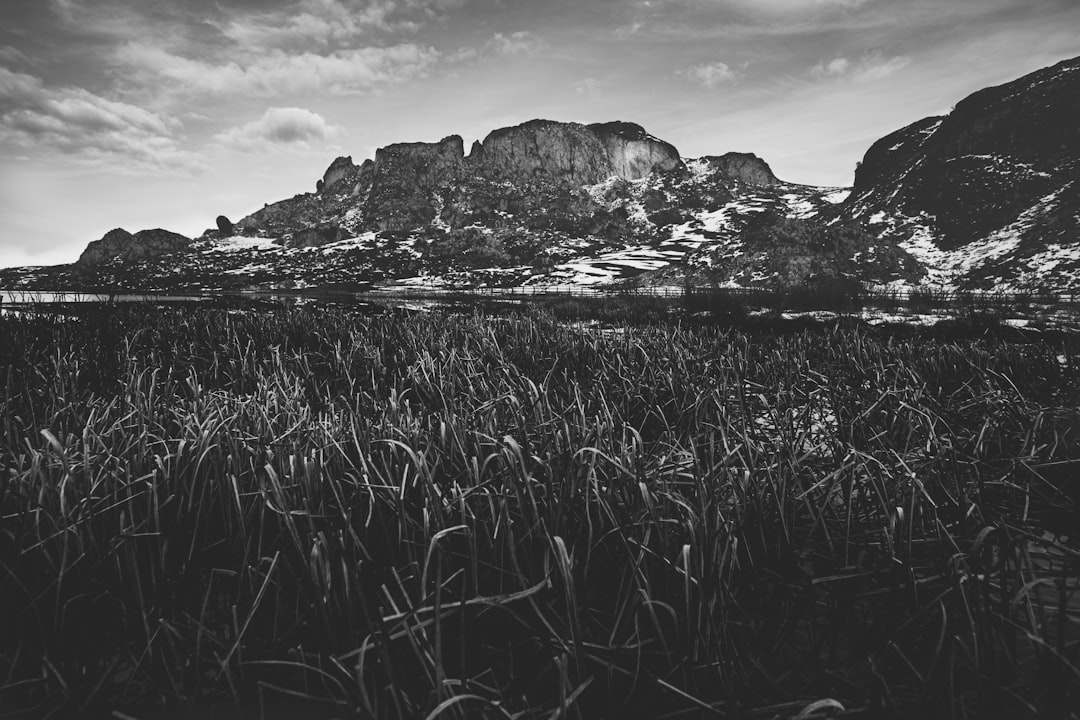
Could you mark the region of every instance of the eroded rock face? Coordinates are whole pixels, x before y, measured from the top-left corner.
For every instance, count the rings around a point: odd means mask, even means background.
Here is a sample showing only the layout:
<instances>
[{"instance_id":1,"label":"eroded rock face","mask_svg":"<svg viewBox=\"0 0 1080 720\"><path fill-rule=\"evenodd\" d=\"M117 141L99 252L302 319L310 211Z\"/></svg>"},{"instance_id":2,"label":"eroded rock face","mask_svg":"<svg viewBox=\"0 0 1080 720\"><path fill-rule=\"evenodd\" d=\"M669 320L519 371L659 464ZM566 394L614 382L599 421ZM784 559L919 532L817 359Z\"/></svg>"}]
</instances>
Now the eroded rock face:
<instances>
[{"instance_id":1,"label":"eroded rock face","mask_svg":"<svg viewBox=\"0 0 1080 720\"><path fill-rule=\"evenodd\" d=\"M437 215L436 198L432 192L445 184L461 179L465 170L463 139L454 134L436 143L400 143L378 149L374 163L371 188L365 208L365 216L369 222L380 230L405 230L430 223Z\"/></svg>"},{"instance_id":2,"label":"eroded rock face","mask_svg":"<svg viewBox=\"0 0 1080 720\"><path fill-rule=\"evenodd\" d=\"M563 225L569 217L590 219L595 210L582 188L614 177L630 180L683 167L676 148L648 134L640 125L618 122L589 125L538 120L491 132L483 142L474 142L466 158L462 137L453 135L435 143L398 143L379 149L374 159L356 165L349 156L335 159L318 182L316 194L304 194L263 208L237 223L238 230L272 234L300 233L329 222L347 228L349 232L410 230L441 222L454 229L479 218L499 224L509 215L559 217Z\"/></svg>"},{"instance_id":3,"label":"eroded rock face","mask_svg":"<svg viewBox=\"0 0 1080 720\"><path fill-rule=\"evenodd\" d=\"M731 152L720 156L709 156L704 158L728 180L742 183L752 186L772 186L780 184L780 180L774 174L767 162L752 153Z\"/></svg>"},{"instance_id":4,"label":"eroded rock face","mask_svg":"<svg viewBox=\"0 0 1080 720\"><path fill-rule=\"evenodd\" d=\"M535 120L517 126L495 130L486 137L480 147L475 146L468 163L480 174L490 179L514 182L528 182L532 181L579 187L597 183L616 173L603 142L587 126L575 123L562 123L544 120Z\"/></svg>"},{"instance_id":5,"label":"eroded rock face","mask_svg":"<svg viewBox=\"0 0 1080 720\"><path fill-rule=\"evenodd\" d=\"M355 177L355 183L350 191L353 196L357 196L365 193L371 188L373 180L375 165L373 161L369 159L363 162L359 168Z\"/></svg>"},{"instance_id":6,"label":"eroded rock face","mask_svg":"<svg viewBox=\"0 0 1080 720\"><path fill-rule=\"evenodd\" d=\"M353 163L351 156L337 157L326 170L321 181L322 185L318 187L318 192L324 192L332 190L338 183L344 180L353 179L359 172L360 168Z\"/></svg>"},{"instance_id":7,"label":"eroded rock face","mask_svg":"<svg viewBox=\"0 0 1080 720\"><path fill-rule=\"evenodd\" d=\"M464 150L462 137L453 134L436 143L399 143L380 148L376 153L373 170L374 174L373 183L376 188L400 187L430 190L448 181L458 179L464 171Z\"/></svg>"},{"instance_id":8,"label":"eroded rock face","mask_svg":"<svg viewBox=\"0 0 1080 720\"><path fill-rule=\"evenodd\" d=\"M107 232L100 240L90 242L75 264L81 267L88 268L113 260L129 261L141 258L165 255L185 248L193 241L185 236L161 229L145 230L132 234L120 228Z\"/></svg>"},{"instance_id":9,"label":"eroded rock face","mask_svg":"<svg viewBox=\"0 0 1080 720\"><path fill-rule=\"evenodd\" d=\"M596 134L606 149L615 174L623 180L637 180L656 172L666 172L683 166L678 150L673 146L650 135L640 125L623 122L606 123L589 125L588 128Z\"/></svg>"}]
</instances>

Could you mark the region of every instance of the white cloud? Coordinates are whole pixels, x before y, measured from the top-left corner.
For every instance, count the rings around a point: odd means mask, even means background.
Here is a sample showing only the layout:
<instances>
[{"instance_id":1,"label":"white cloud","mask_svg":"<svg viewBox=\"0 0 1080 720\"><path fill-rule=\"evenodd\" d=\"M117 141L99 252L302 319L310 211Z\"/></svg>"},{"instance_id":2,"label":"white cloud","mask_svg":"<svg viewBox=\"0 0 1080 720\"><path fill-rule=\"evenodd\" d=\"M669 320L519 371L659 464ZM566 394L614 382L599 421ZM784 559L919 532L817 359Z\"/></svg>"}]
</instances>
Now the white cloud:
<instances>
[{"instance_id":1,"label":"white cloud","mask_svg":"<svg viewBox=\"0 0 1080 720\"><path fill-rule=\"evenodd\" d=\"M313 43L324 46L334 42L343 42L359 37L372 30L414 31L418 27L415 22L402 20L392 21L390 16L396 4L392 2L373 2L362 5L355 3L330 0L302 0L296 6L288 8L288 12L277 11L236 15L218 26L226 37L244 47L273 48L304 47Z\"/></svg>"},{"instance_id":2,"label":"white cloud","mask_svg":"<svg viewBox=\"0 0 1080 720\"><path fill-rule=\"evenodd\" d=\"M864 59L855 70L854 78L859 81L877 81L888 77L908 66L911 62L911 57L897 56L892 58L873 57Z\"/></svg>"},{"instance_id":3,"label":"white cloud","mask_svg":"<svg viewBox=\"0 0 1080 720\"><path fill-rule=\"evenodd\" d=\"M293 107L277 107L267 109L260 119L221 132L214 137L215 142L232 149L249 150L258 150L277 145L308 147L310 143L326 141L340 132L341 128L328 124L322 116L306 109Z\"/></svg>"},{"instance_id":4,"label":"white cloud","mask_svg":"<svg viewBox=\"0 0 1080 720\"><path fill-rule=\"evenodd\" d=\"M536 53L544 49L546 44L542 37L527 31L519 31L506 35L499 33L495 33L485 46L486 50L501 55L523 55Z\"/></svg>"},{"instance_id":5,"label":"white cloud","mask_svg":"<svg viewBox=\"0 0 1080 720\"><path fill-rule=\"evenodd\" d=\"M840 56L829 61L824 61L820 62L811 69L811 74L820 77L837 77L847 74L851 67L851 62L846 58Z\"/></svg>"},{"instance_id":6,"label":"white cloud","mask_svg":"<svg viewBox=\"0 0 1080 720\"><path fill-rule=\"evenodd\" d=\"M693 66L684 70L680 73L693 82L708 88L713 88L721 84L731 82L737 79L739 73L724 62L714 61Z\"/></svg>"},{"instance_id":7,"label":"white cloud","mask_svg":"<svg viewBox=\"0 0 1080 720\"><path fill-rule=\"evenodd\" d=\"M874 0L725 0L728 5L775 13L788 13L804 11L845 10L855 9L868 4ZM726 3L721 1L721 5Z\"/></svg>"},{"instance_id":8,"label":"white cloud","mask_svg":"<svg viewBox=\"0 0 1080 720\"><path fill-rule=\"evenodd\" d=\"M118 51L121 61L133 68L132 72L167 78L180 84L178 91L193 91L215 94L242 93L263 96L277 96L306 91L320 91L344 94L354 94L368 92L382 85L402 83L426 75L440 58L439 52L432 48L409 43L383 48L371 47L337 51L327 55L310 53L290 54L280 50L269 51L249 58L237 59L218 64L183 57L152 45L131 43ZM143 78L148 85L154 78Z\"/></svg>"},{"instance_id":9,"label":"white cloud","mask_svg":"<svg viewBox=\"0 0 1080 720\"><path fill-rule=\"evenodd\" d=\"M858 82L872 82L884 79L903 69L911 63L911 58L904 56L885 57L878 53L871 53L855 61L842 57L822 61L811 67L810 74L815 77L822 79L846 77Z\"/></svg>"},{"instance_id":10,"label":"white cloud","mask_svg":"<svg viewBox=\"0 0 1080 720\"><path fill-rule=\"evenodd\" d=\"M373 33L415 33L426 23L439 20L450 10L462 7L467 0L299 0L281 9L266 11L235 13L216 25L226 37L245 47L293 49L348 44L359 39L369 38Z\"/></svg>"},{"instance_id":11,"label":"white cloud","mask_svg":"<svg viewBox=\"0 0 1080 720\"><path fill-rule=\"evenodd\" d=\"M127 171L160 170L190 171L199 163L200 157L180 148L180 122L136 106L107 99L80 88L48 88L36 77L0 68L0 139L21 148L45 149L87 160L102 162Z\"/></svg>"}]
</instances>

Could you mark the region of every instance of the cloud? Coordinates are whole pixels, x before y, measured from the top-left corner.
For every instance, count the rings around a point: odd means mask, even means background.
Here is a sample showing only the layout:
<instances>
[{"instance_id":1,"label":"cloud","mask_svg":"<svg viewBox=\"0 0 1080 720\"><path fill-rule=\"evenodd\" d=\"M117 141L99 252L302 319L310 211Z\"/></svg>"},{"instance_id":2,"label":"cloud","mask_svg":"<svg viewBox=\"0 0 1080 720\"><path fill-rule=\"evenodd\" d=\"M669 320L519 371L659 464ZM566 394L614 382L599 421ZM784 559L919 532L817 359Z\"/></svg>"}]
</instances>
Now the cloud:
<instances>
[{"instance_id":1,"label":"cloud","mask_svg":"<svg viewBox=\"0 0 1080 720\"><path fill-rule=\"evenodd\" d=\"M546 42L539 35L526 31L519 31L506 35L496 32L485 45L485 49L499 55L523 55L536 53L547 47Z\"/></svg>"},{"instance_id":2,"label":"cloud","mask_svg":"<svg viewBox=\"0 0 1080 720\"><path fill-rule=\"evenodd\" d=\"M355 41L369 38L374 33L415 33L427 23L440 21L448 11L462 7L468 0L300 0L273 11L235 12L215 24L225 37L245 47L290 49L349 45Z\"/></svg>"},{"instance_id":3,"label":"cloud","mask_svg":"<svg viewBox=\"0 0 1080 720\"><path fill-rule=\"evenodd\" d=\"M0 135L0 139L22 149L42 149L92 161L102 162L126 171L165 170L189 171L198 165L200 157L181 148L179 135L181 126L179 122L136 106L107 99L80 88L48 88L37 77L0 68Z\"/></svg>"},{"instance_id":4,"label":"cloud","mask_svg":"<svg viewBox=\"0 0 1080 720\"><path fill-rule=\"evenodd\" d=\"M739 73L724 62L714 61L693 66L680 72L684 76L692 82L710 89L722 84L736 80Z\"/></svg>"},{"instance_id":5,"label":"cloud","mask_svg":"<svg viewBox=\"0 0 1080 720\"><path fill-rule=\"evenodd\" d=\"M824 29L856 28L865 26L881 0L635 0L625 11L622 26L615 30L616 37L651 36L695 39L773 35L796 35L819 32Z\"/></svg>"},{"instance_id":6,"label":"cloud","mask_svg":"<svg viewBox=\"0 0 1080 720\"><path fill-rule=\"evenodd\" d=\"M822 61L813 66L810 71L811 76L821 79L840 78L846 77L858 82L874 82L887 78L911 64L911 58L906 56L885 57L878 53L873 53L864 56L855 61L842 57Z\"/></svg>"},{"instance_id":7,"label":"cloud","mask_svg":"<svg viewBox=\"0 0 1080 720\"><path fill-rule=\"evenodd\" d=\"M341 128L328 124L322 116L306 109L294 107L276 107L267 109L259 119L224 131L214 136L214 142L233 149L250 150L264 149L271 146L298 146L306 149L311 142L324 142L340 132Z\"/></svg>"},{"instance_id":8,"label":"cloud","mask_svg":"<svg viewBox=\"0 0 1080 720\"><path fill-rule=\"evenodd\" d=\"M215 64L207 61L190 59L149 44L130 43L118 51L118 58L137 75L145 75L143 82L150 85L155 78L165 78L180 84L174 91L190 91L214 94L248 94L260 96L277 96L306 91L318 91L342 94L358 94L371 91L382 85L402 83L426 75L441 57L434 48L408 43L384 48L372 47L336 51L326 56L308 52L292 54L279 50L269 51L250 58L239 58Z\"/></svg>"},{"instance_id":9,"label":"cloud","mask_svg":"<svg viewBox=\"0 0 1080 720\"><path fill-rule=\"evenodd\" d=\"M846 58L842 57L838 57L827 62L823 61L811 68L811 74L820 77L838 77L847 74L851 67L851 62Z\"/></svg>"},{"instance_id":10,"label":"cloud","mask_svg":"<svg viewBox=\"0 0 1080 720\"><path fill-rule=\"evenodd\" d=\"M0 65L12 67L17 66L36 66L41 63L32 59L24 53L16 48L9 46L0 45Z\"/></svg>"},{"instance_id":11,"label":"cloud","mask_svg":"<svg viewBox=\"0 0 1080 720\"><path fill-rule=\"evenodd\" d=\"M799 14L818 14L851 11L870 4L875 0L718 0L715 4L721 8L725 7L758 14L782 15Z\"/></svg>"},{"instance_id":12,"label":"cloud","mask_svg":"<svg viewBox=\"0 0 1080 720\"><path fill-rule=\"evenodd\" d=\"M361 37L372 30L413 32L419 27L415 21L391 18L395 7L395 2L373 2L363 4L330 0L303 0L294 6L280 11L238 14L217 25L223 35L241 46L263 48L291 48L315 45L326 46L336 42L346 42Z\"/></svg>"}]
</instances>

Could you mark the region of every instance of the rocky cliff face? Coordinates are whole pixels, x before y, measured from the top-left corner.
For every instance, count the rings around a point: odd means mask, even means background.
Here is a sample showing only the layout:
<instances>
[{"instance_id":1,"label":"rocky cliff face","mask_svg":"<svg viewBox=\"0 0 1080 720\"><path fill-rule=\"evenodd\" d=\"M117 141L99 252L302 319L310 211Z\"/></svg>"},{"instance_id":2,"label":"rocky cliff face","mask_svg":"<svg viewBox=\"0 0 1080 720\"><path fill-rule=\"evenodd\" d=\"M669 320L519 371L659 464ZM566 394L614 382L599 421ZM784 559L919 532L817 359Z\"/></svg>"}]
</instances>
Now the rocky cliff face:
<instances>
[{"instance_id":1,"label":"rocky cliff face","mask_svg":"<svg viewBox=\"0 0 1080 720\"><path fill-rule=\"evenodd\" d=\"M605 149L615 175L623 180L638 180L657 172L667 172L683 166L678 150L672 145L648 134L640 125L623 122L602 123L587 126L599 138Z\"/></svg>"},{"instance_id":2,"label":"rocky cliff face","mask_svg":"<svg viewBox=\"0 0 1080 720\"><path fill-rule=\"evenodd\" d=\"M959 102L948 116L925 118L882 139L871 147L856 171L854 190L842 210L842 218L863 222L889 241L921 247L933 279L983 289L1007 283L1039 286L1040 274L1050 269L1080 275L1080 247L1076 246L1080 228L1080 203L1075 202L1080 156L1080 59L1073 59L1000 86L984 89Z\"/></svg>"},{"instance_id":3,"label":"rocky cliff face","mask_svg":"<svg viewBox=\"0 0 1080 720\"><path fill-rule=\"evenodd\" d=\"M534 120L518 126L496 130L489 134L468 158L470 166L483 177L499 181L521 182L537 181L575 187L594 184L614 174L614 167L600 138L585 126L575 123L562 123L544 120Z\"/></svg>"},{"instance_id":4,"label":"rocky cliff face","mask_svg":"<svg viewBox=\"0 0 1080 720\"><path fill-rule=\"evenodd\" d=\"M83 268L91 268L110 261L128 261L168 254L186 248L193 240L179 234L160 229L144 230L133 234L120 228L107 232L100 240L90 242L75 264Z\"/></svg>"},{"instance_id":5,"label":"rocky cliff face","mask_svg":"<svg viewBox=\"0 0 1080 720\"><path fill-rule=\"evenodd\" d=\"M512 216L531 229L559 226L602 227L607 234L625 231L624 224L603 214L583 188L611 178L635 180L684 168L676 148L648 134L640 125L619 122L591 125L538 120L492 132L483 142L475 142L466 158L462 139L454 134L436 143L400 143L378 149L375 159L357 166L349 156L335 159L318 183L316 194L306 194L266 206L236 224L243 233L279 236L286 242L307 245L318 242L308 230L330 224L355 232L366 230L403 232L436 225L453 231L474 223L506 225Z\"/></svg>"},{"instance_id":6,"label":"rocky cliff face","mask_svg":"<svg viewBox=\"0 0 1080 720\"><path fill-rule=\"evenodd\" d=\"M334 160L325 172L318 187L318 192L325 192L332 191L338 183L347 180L354 180L359 173L360 168L353 163L351 156L339 157Z\"/></svg>"},{"instance_id":7,"label":"rocky cliff face","mask_svg":"<svg viewBox=\"0 0 1080 720\"><path fill-rule=\"evenodd\" d=\"M574 187L594 184L613 176L628 180L637 180L657 172L665 172L681 166L682 162L674 146L651 136L640 126L632 123L618 122L588 125L540 120L534 120L518 126L493 131L482 143L474 144L468 160L483 176L497 180L549 182Z\"/></svg>"},{"instance_id":8,"label":"rocky cliff face","mask_svg":"<svg viewBox=\"0 0 1080 720\"><path fill-rule=\"evenodd\" d=\"M465 172L463 139L454 134L436 143L404 143L391 145L378 150L375 157L371 189L364 211L367 222L380 230L400 231L431 223L438 214L439 206L433 191L440 187L459 180Z\"/></svg>"},{"instance_id":9,"label":"rocky cliff face","mask_svg":"<svg viewBox=\"0 0 1080 720\"><path fill-rule=\"evenodd\" d=\"M752 153L731 152L720 156L707 156L703 158L725 178L729 181L742 183L747 185L765 187L779 185L780 181L765 161Z\"/></svg>"}]
</instances>

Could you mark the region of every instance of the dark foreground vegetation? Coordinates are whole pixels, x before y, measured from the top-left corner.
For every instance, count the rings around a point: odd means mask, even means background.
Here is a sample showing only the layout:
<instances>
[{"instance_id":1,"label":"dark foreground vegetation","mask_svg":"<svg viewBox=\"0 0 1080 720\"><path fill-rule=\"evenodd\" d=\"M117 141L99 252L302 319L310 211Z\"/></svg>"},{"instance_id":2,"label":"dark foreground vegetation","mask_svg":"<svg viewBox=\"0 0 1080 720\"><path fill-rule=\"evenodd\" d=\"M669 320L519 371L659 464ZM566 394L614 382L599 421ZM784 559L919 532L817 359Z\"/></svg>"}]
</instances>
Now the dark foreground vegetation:
<instances>
[{"instance_id":1,"label":"dark foreground vegetation","mask_svg":"<svg viewBox=\"0 0 1080 720\"><path fill-rule=\"evenodd\" d=\"M0 716L154 718L823 718L1077 718L1080 705L1080 366L1074 338L885 331L844 324L787 330L659 325L583 331L538 314L511 316L378 314L323 307L240 312L220 308L85 308L77 319L37 313L0 319Z\"/></svg>"}]
</instances>

